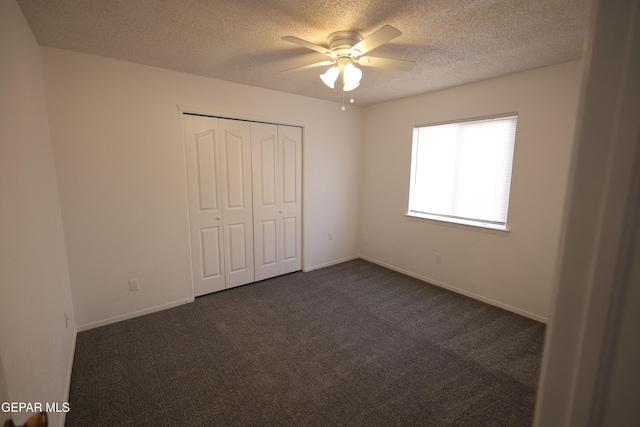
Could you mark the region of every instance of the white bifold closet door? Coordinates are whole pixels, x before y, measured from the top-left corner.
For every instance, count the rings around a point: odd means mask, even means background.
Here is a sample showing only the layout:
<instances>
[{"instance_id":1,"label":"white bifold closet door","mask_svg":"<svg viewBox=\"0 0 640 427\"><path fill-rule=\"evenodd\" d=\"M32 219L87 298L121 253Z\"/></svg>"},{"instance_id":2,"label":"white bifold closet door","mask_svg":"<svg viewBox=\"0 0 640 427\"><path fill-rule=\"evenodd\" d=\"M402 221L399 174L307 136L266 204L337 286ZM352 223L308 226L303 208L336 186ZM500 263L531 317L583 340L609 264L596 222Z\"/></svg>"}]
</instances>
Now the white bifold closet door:
<instances>
[{"instance_id":1,"label":"white bifold closet door","mask_svg":"<svg viewBox=\"0 0 640 427\"><path fill-rule=\"evenodd\" d=\"M252 188L251 177L251 124L246 122L198 116L184 115L184 131L189 207L194 292L197 296L252 282L254 281Z\"/></svg>"},{"instance_id":2,"label":"white bifold closet door","mask_svg":"<svg viewBox=\"0 0 640 427\"><path fill-rule=\"evenodd\" d=\"M301 128L289 126L259 123L251 123L254 226L255 280L261 280L301 269L301 190L302 135Z\"/></svg>"},{"instance_id":3,"label":"white bifold closet door","mask_svg":"<svg viewBox=\"0 0 640 427\"><path fill-rule=\"evenodd\" d=\"M301 200L302 130L297 127L188 115L183 115L189 210L192 266L195 297L301 269Z\"/></svg>"}]
</instances>

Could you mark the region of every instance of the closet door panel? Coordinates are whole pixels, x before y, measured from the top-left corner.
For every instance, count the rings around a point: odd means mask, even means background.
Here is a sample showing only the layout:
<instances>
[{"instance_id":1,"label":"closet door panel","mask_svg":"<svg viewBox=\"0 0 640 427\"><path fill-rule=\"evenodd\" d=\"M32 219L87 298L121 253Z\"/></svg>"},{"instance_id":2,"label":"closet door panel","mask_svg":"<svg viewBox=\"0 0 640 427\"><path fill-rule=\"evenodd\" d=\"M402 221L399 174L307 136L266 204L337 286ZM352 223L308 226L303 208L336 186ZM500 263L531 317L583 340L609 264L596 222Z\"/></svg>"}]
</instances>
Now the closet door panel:
<instances>
[{"instance_id":1,"label":"closet door panel","mask_svg":"<svg viewBox=\"0 0 640 427\"><path fill-rule=\"evenodd\" d=\"M229 224L227 227L227 238L229 242L229 271L232 273L246 271L249 265L247 254L248 247L247 246L247 236L245 224L242 223L238 224Z\"/></svg>"},{"instance_id":2,"label":"closet door panel","mask_svg":"<svg viewBox=\"0 0 640 427\"><path fill-rule=\"evenodd\" d=\"M194 295L198 296L225 289L224 262L224 252L222 234L222 219L221 198L219 190L219 185L221 174L218 161L220 153L218 133L218 119L212 118L188 116L184 117L184 135L189 207L190 233L194 287Z\"/></svg>"},{"instance_id":3,"label":"closet door panel","mask_svg":"<svg viewBox=\"0 0 640 427\"><path fill-rule=\"evenodd\" d=\"M247 207L244 195L245 191L245 180L247 169L247 165L243 162L244 158L244 141L242 135L226 130L223 132L225 155L225 167L226 173L225 177L226 189L226 210L239 209L244 209Z\"/></svg>"},{"instance_id":4,"label":"closet door panel","mask_svg":"<svg viewBox=\"0 0 640 427\"><path fill-rule=\"evenodd\" d=\"M283 228L283 255L282 257L283 261L289 261L294 260L298 258L298 231L297 218L294 217L282 218Z\"/></svg>"},{"instance_id":5,"label":"closet door panel","mask_svg":"<svg viewBox=\"0 0 640 427\"><path fill-rule=\"evenodd\" d=\"M281 156L282 160L281 165L281 179L283 191L281 201L283 206L288 205L297 205L299 200L299 190L298 192L299 183L297 178L298 168L299 139L295 135L291 135L292 132L285 132L290 129L282 127L280 130L283 135L281 135ZM297 138L292 140L292 137Z\"/></svg>"},{"instance_id":6,"label":"closet door panel","mask_svg":"<svg viewBox=\"0 0 640 427\"><path fill-rule=\"evenodd\" d=\"M254 242L254 250L256 263L255 268L256 281L279 275L279 252L280 248L279 237L281 233L278 215L278 203L280 191L278 184L278 129L277 125L259 123L252 123L251 129L252 139L253 200L255 233Z\"/></svg>"},{"instance_id":7,"label":"closet door panel","mask_svg":"<svg viewBox=\"0 0 640 427\"><path fill-rule=\"evenodd\" d=\"M224 236L225 270L226 288L253 282L254 276L252 186L251 177L251 128L250 123L241 121L220 119L219 124L221 155L222 188Z\"/></svg>"},{"instance_id":8,"label":"closet door panel","mask_svg":"<svg viewBox=\"0 0 640 427\"><path fill-rule=\"evenodd\" d=\"M289 126L278 126L279 144L279 180L282 190L279 202L279 207L282 235L282 242L280 256L280 274L301 270L302 260L301 252L302 242L301 234L302 196L302 177L301 173L302 161L302 128Z\"/></svg>"},{"instance_id":9,"label":"closet door panel","mask_svg":"<svg viewBox=\"0 0 640 427\"><path fill-rule=\"evenodd\" d=\"M202 277L205 279L223 277L222 263L220 262L223 258L221 253L222 243L220 228L218 227L210 227L206 228L200 229L200 237L202 260Z\"/></svg>"},{"instance_id":10,"label":"closet door panel","mask_svg":"<svg viewBox=\"0 0 640 427\"><path fill-rule=\"evenodd\" d=\"M255 201L261 207L275 208L277 200L277 189L276 185L277 177L277 133L273 126L264 125L269 128L269 132L258 138L257 143L252 146L252 150L255 150L256 167L255 171L258 178L258 189L259 199Z\"/></svg>"},{"instance_id":11,"label":"closet door panel","mask_svg":"<svg viewBox=\"0 0 640 427\"><path fill-rule=\"evenodd\" d=\"M261 250L262 254L261 259L261 265L266 266L270 266L277 263L277 222L274 218L273 220L265 220L261 221L261 236L262 246Z\"/></svg>"}]
</instances>

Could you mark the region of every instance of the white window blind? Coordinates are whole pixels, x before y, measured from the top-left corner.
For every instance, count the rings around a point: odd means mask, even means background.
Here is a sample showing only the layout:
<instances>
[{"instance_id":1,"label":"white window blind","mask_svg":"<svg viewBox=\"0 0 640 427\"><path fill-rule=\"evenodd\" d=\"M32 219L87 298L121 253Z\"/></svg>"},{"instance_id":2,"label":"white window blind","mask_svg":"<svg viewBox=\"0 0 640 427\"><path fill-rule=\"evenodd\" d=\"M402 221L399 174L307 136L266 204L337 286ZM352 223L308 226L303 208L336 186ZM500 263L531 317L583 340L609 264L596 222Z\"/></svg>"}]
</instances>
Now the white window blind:
<instances>
[{"instance_id":1,"label":"white window blind","mask_svg":"<svg viewBox=\"0 0 640 427\"><path fill-rule=\"evenodd\" d=\"M408 215L498 229L506 229L517 118L516 114L482 119L418 127L414 128L410 193Z\"/></svg>"}]
</instances>

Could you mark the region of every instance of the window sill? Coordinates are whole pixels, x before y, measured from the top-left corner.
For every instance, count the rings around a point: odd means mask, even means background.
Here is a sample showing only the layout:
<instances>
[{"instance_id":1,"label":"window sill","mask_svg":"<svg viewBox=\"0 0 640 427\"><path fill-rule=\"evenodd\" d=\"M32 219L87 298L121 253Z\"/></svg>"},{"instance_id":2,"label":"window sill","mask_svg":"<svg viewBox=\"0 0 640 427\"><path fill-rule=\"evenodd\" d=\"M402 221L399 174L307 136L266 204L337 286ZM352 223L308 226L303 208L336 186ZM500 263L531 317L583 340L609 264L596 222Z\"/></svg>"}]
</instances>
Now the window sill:
<instances>
[{"instance_id":1,"label":"window sill","mask_svg":"<svg viewBox=\"0 0 640 427\"><path fill-rule=\"evenodd\" d=\"M427 222L436 223L439 225L451 226L457 228L473 231L486 232L492 234L502 235L510 233L509 227L486 223L477 223L469 221L459 220L449 220L445 218L410 212L405 214L407 219L422 222Z\"/></svg>"}]
</instances>

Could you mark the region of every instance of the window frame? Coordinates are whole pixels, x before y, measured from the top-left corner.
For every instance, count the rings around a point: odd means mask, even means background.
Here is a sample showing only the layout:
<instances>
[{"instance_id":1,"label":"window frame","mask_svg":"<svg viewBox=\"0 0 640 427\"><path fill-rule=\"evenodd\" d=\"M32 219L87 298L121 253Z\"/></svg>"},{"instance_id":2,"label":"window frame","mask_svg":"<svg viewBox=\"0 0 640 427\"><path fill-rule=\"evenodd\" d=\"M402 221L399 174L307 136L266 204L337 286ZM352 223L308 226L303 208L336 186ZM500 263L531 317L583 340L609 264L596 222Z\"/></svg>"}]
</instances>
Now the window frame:
<instances>
[{"instance_id":1,"label":"window frame","mask_svg":"<svg viewBox=\"0 0 640 427\"><path fill-rule=\"evenodd\" d=\"M518 111L509 112L482 116L416 125L413 127L412 140L409 189L406 215L408 219L412 219L417 218L455 226L473 227L473 229L503 232L509 232L509 207L511 199L511 187L513 179L513 168L515 153L515 147L517 139ZM488 121L500 119L511 118L515 118L515 124L513 144L513 149L511 155L511 169L509 177L509 182L508 191L506 199L506 211L505 222L484 221L479 219L467 219L458 217L422 212L415 210L411 210L412 194L417 164L416 158L418 133L419 129L428 127Z\"/></svg>"}]
</instances>

